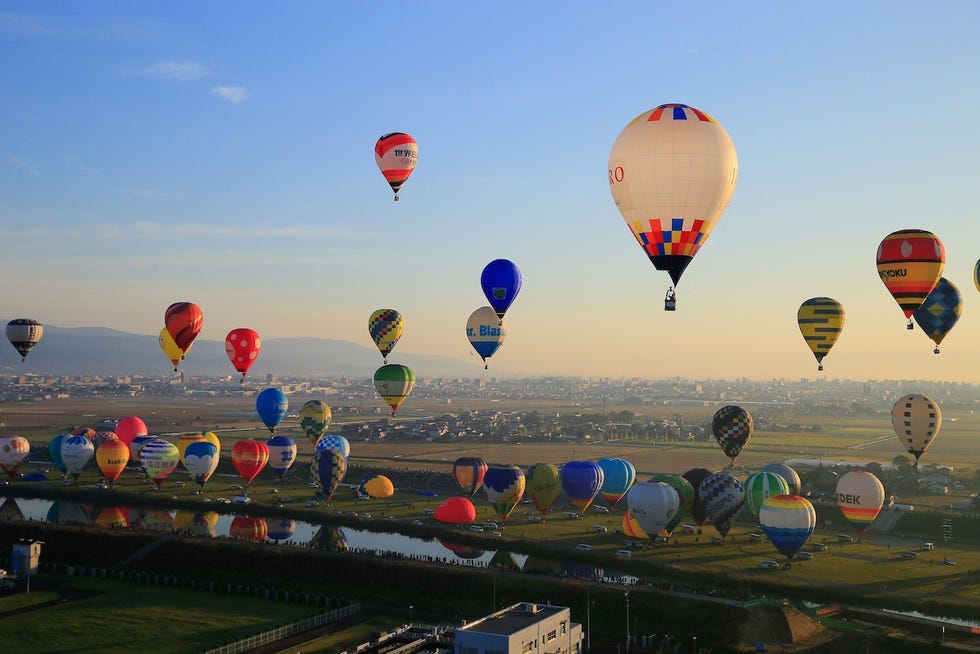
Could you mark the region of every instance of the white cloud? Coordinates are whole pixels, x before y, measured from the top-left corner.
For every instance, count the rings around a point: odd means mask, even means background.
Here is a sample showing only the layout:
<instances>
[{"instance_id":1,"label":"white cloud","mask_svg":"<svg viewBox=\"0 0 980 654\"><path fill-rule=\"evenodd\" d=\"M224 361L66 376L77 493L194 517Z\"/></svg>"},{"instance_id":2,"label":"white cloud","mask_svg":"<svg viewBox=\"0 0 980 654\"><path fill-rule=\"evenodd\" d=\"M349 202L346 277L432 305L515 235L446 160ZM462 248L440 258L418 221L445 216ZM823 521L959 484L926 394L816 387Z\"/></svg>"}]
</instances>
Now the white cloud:
<instances>
[{"instance_id":1,"label":"white cloud","mask_svg":"<svg viewBox=\"0 0 980 654\"><path fill-rule=\"evenodd\" d=\"M40 173L34 166L23 160L11 155L4 155L1 160L8 166L17 169L25 175L32 176L38 176Z\"/></svg>"},{"instance_id":2,"label":"white cloud","mask_svg":"<svg viewBox=\"0 0 980 654\"><path fill-rule=\"evenodd\" d=\"M142 76L182 81L186 81L211 76L210 70L203 65L193 61L183 62L177 62L171 61L157 63L143 69L138 73Z\"/></svg>"},{"instance_id":3,"label":"white cloud","mask_svg":"<svg viewBox=\"0 0 980 654\"><path fill-rule=\"evenodd\" d=\"M246 99L249 93L246 87L215 86L211 90L213 93L226 100L235 104L239 104Z\"/></svg>"}]
</instances>

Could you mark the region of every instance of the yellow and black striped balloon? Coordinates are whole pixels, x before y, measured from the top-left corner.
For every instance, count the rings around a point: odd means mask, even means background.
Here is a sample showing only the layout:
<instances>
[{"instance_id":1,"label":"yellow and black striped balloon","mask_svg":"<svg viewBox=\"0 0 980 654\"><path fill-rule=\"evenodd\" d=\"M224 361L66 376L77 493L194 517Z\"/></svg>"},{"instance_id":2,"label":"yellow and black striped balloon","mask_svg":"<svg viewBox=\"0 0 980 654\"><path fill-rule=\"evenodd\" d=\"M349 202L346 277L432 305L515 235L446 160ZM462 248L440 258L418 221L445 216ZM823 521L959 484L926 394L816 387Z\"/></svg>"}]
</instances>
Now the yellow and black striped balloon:
<instances>
[{"instance_id":1,"label":"yellow and black striped balloon","mask_svg":"<svg viewBox=\"0 0 980 654\"><path fill-rule=\"evenodd\" d=\"M813 353L818 363L818 370L823 370L822 362L836 342L844 326L845 314L843 307L838 301L827 297L814 297L802 303L798 311L798 325L806 343Z\"/></svg>"}]
</instances>

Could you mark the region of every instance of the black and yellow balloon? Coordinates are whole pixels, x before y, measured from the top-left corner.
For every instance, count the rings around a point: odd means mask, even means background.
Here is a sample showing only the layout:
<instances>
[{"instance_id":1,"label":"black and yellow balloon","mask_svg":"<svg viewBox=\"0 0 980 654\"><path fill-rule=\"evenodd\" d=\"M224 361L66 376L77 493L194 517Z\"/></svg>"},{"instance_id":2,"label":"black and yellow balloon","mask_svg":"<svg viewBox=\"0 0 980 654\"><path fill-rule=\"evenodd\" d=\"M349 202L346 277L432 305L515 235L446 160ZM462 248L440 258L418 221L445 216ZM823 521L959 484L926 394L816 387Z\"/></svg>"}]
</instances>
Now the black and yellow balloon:
<instances>
[{"instance_id":1,"label":"black and yellow balloon","mask_svg":"<svg viewBox=\"0 0 980 654\"><path fill-rule=\"evenodd\" d=\"M816 297L807 300L800 305L798 312L798 326L807 345L811 350L818 363L818 370L823 371L823 360L837 341L843 328L845 320L845 314L843 306L837 301L828 297Z\"/></svg>"}]
</instances>

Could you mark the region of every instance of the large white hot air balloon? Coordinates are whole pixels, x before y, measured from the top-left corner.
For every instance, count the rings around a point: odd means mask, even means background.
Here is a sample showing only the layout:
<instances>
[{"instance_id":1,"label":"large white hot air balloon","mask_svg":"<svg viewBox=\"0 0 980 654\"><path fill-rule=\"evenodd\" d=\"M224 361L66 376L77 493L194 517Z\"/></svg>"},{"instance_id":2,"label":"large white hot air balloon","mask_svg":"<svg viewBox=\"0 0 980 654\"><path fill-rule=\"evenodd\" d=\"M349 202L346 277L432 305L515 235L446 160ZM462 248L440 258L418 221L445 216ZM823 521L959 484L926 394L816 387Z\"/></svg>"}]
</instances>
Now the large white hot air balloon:
<instances>
[{"instance_id":1,"label":"large white hot air balloon","mask_svg":"<svg viewBox=\"0 0 980 654\"><path fill-rule=\"evenodd\" d=\"M907 451L915 457L916 463L925 452L940 430L942 419L942 414L938 403L922 394L910 394L902 397L894 405L892 411L892 424L896 435Z\"/></svg>"},{"instance_id":2,"label":"large white hot air balloon","mask_svg":"<svg viewBox=\"0 0 980 654\"><path fill-rule=\"evenodd\" d=\"M645 481L633 484L626 496L629 513L649 536L655 535L660 533L672 519L680 508L680 496L673 487L664 482Z\"/></svg>"}]
</instances>

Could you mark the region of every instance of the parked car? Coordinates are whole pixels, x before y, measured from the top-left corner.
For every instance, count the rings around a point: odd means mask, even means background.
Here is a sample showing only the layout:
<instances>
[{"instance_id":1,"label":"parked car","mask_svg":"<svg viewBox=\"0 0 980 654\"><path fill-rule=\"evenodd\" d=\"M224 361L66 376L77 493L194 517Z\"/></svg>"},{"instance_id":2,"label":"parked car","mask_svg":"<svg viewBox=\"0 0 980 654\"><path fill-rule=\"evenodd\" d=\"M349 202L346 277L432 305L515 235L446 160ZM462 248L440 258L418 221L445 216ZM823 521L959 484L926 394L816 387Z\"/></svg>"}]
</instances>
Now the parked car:
<instances>
[{"instance_id":1,"label":"parked car","mask_svg":"<svg viewBox=\"0 0 980 654\"><path fill-rule=\"evenodd\" d=\"M582 543L580 543L576 545L576 550L585 552L590 551L591 551L592 547L588 544Z\"/></svg>"},{"instance_id":2,"label":"parked car","mask_svg":"<svg viewBox=\"0 0 980 654\"><path fill-rule=\"evenodd\" d=\"M606 527L602 525L593 525L591 528L592 531L596 533L605 533L608 531L607 527Z\"/></svg>"},{"instance_id":3,"label":"parked car","mask_svg":"<svg viewBox=\"0 0 980 654\"><path fill-rule=\"evenodd\" d=\"M824 543L814 543L812 546L815 551L824 552L828 551L828 546Z\"/></svg>"},{"instance_id":4,"label":"parked car","mask_svg":"<svg viewBox=\"0 0 980 654\"><path fill-rule=\"evenodd\" d=\"M801 551L796 554L796 558L799 560L813 560L813 553L806 551Z\"/></svg>"},{"instance_id":5,"label":"parked car","mask_svg":"<svg viewBox=\"0 0 980 654\"><path fill-rule=\"evenodd\" d=\"M760 568L771 569L778 569L780 564L774 560L761 560L760 563Z\"/></svg>"},{"instance_id":6,"label":"parked car","mask_svg":"<svg viewBox=\"0 0 980 654\"><path fill-rule=\"evenodd\" d=\"M917 558L917 552L910 550L902 551L900 555L904 560L911 560Z\"/></svg>"}]
</instances>

